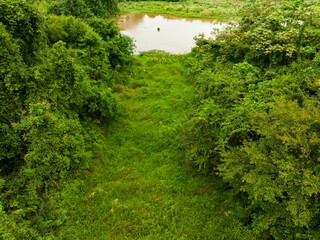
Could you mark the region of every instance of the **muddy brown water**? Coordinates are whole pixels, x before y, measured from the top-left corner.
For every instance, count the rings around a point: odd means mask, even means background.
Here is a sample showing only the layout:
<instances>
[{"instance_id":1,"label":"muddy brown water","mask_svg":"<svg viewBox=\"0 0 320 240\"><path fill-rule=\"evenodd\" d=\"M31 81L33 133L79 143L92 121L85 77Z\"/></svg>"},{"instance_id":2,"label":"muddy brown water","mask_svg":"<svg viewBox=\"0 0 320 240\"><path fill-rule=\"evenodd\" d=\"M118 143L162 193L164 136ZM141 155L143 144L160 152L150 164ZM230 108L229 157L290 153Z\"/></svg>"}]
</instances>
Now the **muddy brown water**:
<instances>
[{"instance_id":1,"label":"muddy brown water","mask_svg":"<svg viewBox=\"0 0 320 240\"><path fill-rule=\"evenodd\" d=\"M211 34L214 28L222 29L226 27L227 23L220 23L210 19L182 18L174 16L161 14L143 14L139 13L137 14L130 14L122 15L116 18L117 25L121 28L122 33L131 37L134 39L136 47L135 54L138 54L145 51L155 50L159 50L175 54L181 54L190 52L191 48L195 46L195 42L194 37L200 33L204 33L206 38L215 37Z\"/></svg>"}]
</instances>

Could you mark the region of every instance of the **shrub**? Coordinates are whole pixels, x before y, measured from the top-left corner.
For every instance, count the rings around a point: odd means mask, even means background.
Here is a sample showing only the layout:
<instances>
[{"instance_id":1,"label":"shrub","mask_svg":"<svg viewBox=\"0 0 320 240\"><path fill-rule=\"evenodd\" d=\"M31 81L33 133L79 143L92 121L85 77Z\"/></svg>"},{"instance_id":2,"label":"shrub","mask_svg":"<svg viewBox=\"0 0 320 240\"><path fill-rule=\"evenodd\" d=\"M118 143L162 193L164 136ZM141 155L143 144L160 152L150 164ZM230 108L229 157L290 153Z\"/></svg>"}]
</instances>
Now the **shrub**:
<instances>
[{"instance_id":1,"label":"shrub","mask_svg":"<svg viewBox=\"0 0 320 240\"><path fill-rule=\"evenodd\" d=\"M319 5L302 1L283 1L279 3L263 1L257 1L245 7L243 19L237 24L218 34L215 40L207 39L200 35L197 39L197 47L193 49L189 64L189 76L196 88L194 106L189 113L189 120L185 125L183 144L186 149L188 158L203 172L217 174L233 188L233 193L245 200L243 208L233 210L232 216L240 219L258 234L261 239L319 239L319 208L320 184L319 145L320 141L319 114L319 75L320 71L319 56Z\"/></svg>"},{"instance_id":2,"label":"shrub","mask_svg":"<svg viewBox=\"0 0 320 240\"><path fill-rule=\"evenodd\" d=\"M25 89L26 81L26 70L20 53L20 49L12 37L6 30L4 25L0 22L0 97L0 164L0 171L4 171L6 173L10 172L16 165L22 149L20 142L19 132L13 129L12 128L11 123L19 120L19 115L24 105L23 101L25 97L23 93Z\"/></svg>"},{"instance_id":3,"label":"shrub","mask_svg":"<svg viewBox=\"0 0 320 240\"><path fill-rule=\"evenodd\" d=\"M88 1L80 0L60 0L52 3L49 9L49 13L53 13L59 15L74 16L80 18L91 18L95 16L97 17L106 18L114 15L119 12L118 6L117 5L117 1L113 0L86 0Z\"/></svg>"},{"instance_id":4,"label":"shrub","mask_svg":"<svg viewBox=\"0 0 320 240\"><path fill-rule=\"evenodd\" d=\"M121 67L126 66L131 63L131 57L130 57L133 53L134 46L133 41L130 37L121 34L119 27L117 27L114 20L108 21L104 20L100 18L92 18L87 21L88 25L92 27L96 33L98 33L106 43L106 50L109 55L109 60L112 68Z\"/></svg>"},{"instance_id":5,"label":"shrub","mask_svg":"<svg viewBox=\"0 0 320 240\"><path fill-rule=\"evenodd\" d=\"M229 27L228 30L218 34L215 40L204 41L199 37L197 46L207 48L213 54L212 58L218 58L227 61L231 61L236 63L244 61L256 66L263 67L286 65L294 61L299 57L308 59L313 58L315 54L319 49L319 41L320 35L318 30L320 22L317 16L319 16L319 10L311 4L303 3L299 4L293 9L285 7L287 5L280 6L269 1L260 1L243 9L243 18L238 22Z\"/></svg>"},{"instance_id":6,"label":"shrub","mask_svg":"<svg viewBox=\"0 0 320 240\"><path fill-rule=\"evenodd\" d=\"M60 1L50 9L58 14L76 15L87 20L93 27L88 26L84 19L78 19L73 16L41 15L35 5L38 1L29 0L23 1L5 0L0 2L0 226L0 239L29 239L52 238L47 233L63 224L66 219L66 210L61 207L61 197L57 189L62 181L86 167L93 156L91 150L95 144L94 123L112 119L118 114L118 100L111 89L117 71L130 61L130 55L132 51L132 40L121 36L114 22L90 17L101 14L105 17L115 13L117 4L113 1Z\"/></svg>"},{"instance_id":7,"label":"shrub","mask_svg":"<svg viewBox=\"0 0 320 240\"><path fill-rule=\"evenodd\" d=\"M311 101L304 102L304 107L299 106L298 101L289 101L280 98L269 104L270 109L266 112L257 112L252 114L251 122L253 130L259 134L259 140L249 139L245 141L243 145L223 152L222 162L219 167L220 173L226 181L230 182L236 189L247 193L251 203L257 211L252 214L252 225L256 231L266 231L279 239L292 237L297 229L313 228L317 226L319 217L319 204L318 199L320 192L320 177L319 173L320 165L318 161L320 155L319 151L320 141L319 103ZM288 228L287 235L282 235L280 226Z\"/></svg>"},{"instance_id":8,"label":"shrub","mask_svg":"<svg viewBox=\"0 0 320 240\"><path fill-rule=\"evenodd\" d=\"M37 9L33 6L31 1L8 0L0 1L0 22L5 25L8 32L13 36L20 47L22 55L26 63L29 64L33 62L33 58L37 55L34 54L37 52L40 39L40 29L43 22L43 17Z\"/></svg>"},{"instance_id":9,"label":"shrub","mask_svg":"<svg viewBox=\"0 0 320 240\"><path fill-rule=\"evenodd\" d=\"M66 119L63 114L52 112L49 102L44 101L40 103L31 104L29 108L28 114L21 118L21 123L14 126L22 131L23 131L23 140L28 148L28 152L24 157L26 162L26 166L32 169L41 169L41 174L45 174L46 177L55 178L58 176L63 177L70 171L86 166L91 156L90 152L86 151L85 143L80 123L75 119Z\"/></svg>"}]
</instances>

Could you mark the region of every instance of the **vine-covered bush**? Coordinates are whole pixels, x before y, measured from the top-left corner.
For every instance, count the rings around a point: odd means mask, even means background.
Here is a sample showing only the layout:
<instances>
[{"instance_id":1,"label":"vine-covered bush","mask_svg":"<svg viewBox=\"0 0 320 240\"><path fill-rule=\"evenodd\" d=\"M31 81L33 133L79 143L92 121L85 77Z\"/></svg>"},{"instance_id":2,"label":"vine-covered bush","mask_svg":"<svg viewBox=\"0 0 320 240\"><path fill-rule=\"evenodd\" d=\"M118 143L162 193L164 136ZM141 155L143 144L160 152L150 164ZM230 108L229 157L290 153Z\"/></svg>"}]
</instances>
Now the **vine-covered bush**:
<instances>
[{"instance_id":1,"label":"vine-covered bush","mask_svg":"<svg viewBox=\"0 0 320 240\"><path fill-rule=\"evenodd\" d=\"M10 0L0 1L0 21L6 26L6 30L9 32L19 45L22 56L27 64L33 63L33 59L36 55L34 54L38 51L38 47L40 40L40 29L43 22L43 18L42 14L29 3L31 1Z\"/></svg>"},{"instance_id":2,"label":"vine-covered bush","mask_svg":"<svg viewBox=\"0 0 320 240\"><path fill-rule=\"evenodd\" d=\"M260 1L255 4L251 4L243 10L243 18L237 23L235 23L225 31L218 35L214 41L209 41L199 38L198 43L200 47L203 45L204 51L208 51L213 55L214 59L218 58L222 60L237 62L246 61L251 64L262 67L285 65L295 60L299 57L306 58L313 58L320 47L319 43L320 35L319 29L320 23L318 18L319 14L319 10L315 4L304 3L304 1L297 1L293 7L286 2L280 6L274 2L270 1Z\"/></svg>"},{"instance_id":3,"label":"vine-covered bush","mask_svg":"<svg viewBox=\"0 0 320 240\"><path fill-rule=\"evenodd\" d=\"M109 55L109 60L112 68L124 66L130 63L130 59L126 56L133 54L134 47L133 42L131 38L120 33L119 32L119 28L116 24L114 20L107 22L100 18L92 18L87 21L89 26L93 28L95 32L99 34L106 43L107 43L105 47Z\"/></svg>"},{"instance_id":4,"label":"vine-covered bush","mask_svg":"<svg viewBox=\"0 0 320 240\"><path fill-rule=\"evenodd\" d=\"M217 174L230 184L237 195L247 199L242 209L230 210L230 216L239 218L262 239L319 239L320 181L319 146L320 142L319 113L319 76L320 72L319 57L320 20L319 16L320 4L301 1L282 1L278 2L256 1L244 7L242 20L217 35L215 39L205 39L201 36L197 38L197 44L189 61L189 76L196 88L194 108L189 112L189 120L185 126L183 143L190 161L203 171Z\"/></svg>"},{"instance_id":5,"label":"vine-covered bush","mask_svg":"<svg viewBox=\"0 0 320 240\"><path fill-rule=\"evenodd\" d=\"M24 157L26 164L26 166L32 169L39 168L43 168L41 173L52 178L59 176L64 177L70 170L74 170L86 166L91 156L90 152L86 152L85 142L82 127L79 121L66 118L58 112L52 112L51 109L50 103L43 101L42 103L30 104L28 114L22 117L20 123L14 126L23 132L23 140L28 149L28 153Z\"/></svg>"},{"instance_id":6,"label":"vine-covered bush","mask_svg":"<svg viewBox=\"0 0 320 240\"><path fill-rule=\"evenodd\" d=\"M53 13L59 15L66 15L66 16L70 15L81 18L92 18L93 16L102 17L109 17L119 12L118 6L117 5L117 1L113 0L85 0L87 1L81 0L57 0L59 1L54 1L51 5L49 9L49 13Z\"/></svg>"},{"instance_id":7,"label":"vine-covered bush","mask_svg":"<svg viewBox=\"0 0 320 240\"><path fill-rule=\"evenodd\" d=\"M0 171L5 172L14 167L14 162L18 161L22 148L18 131L14 130L10 124L19 120L19 111L22 107L24 97L23 92L26 82L26 73L19 46L15 43L13 38L6 30L5 26L1 23L0 24L0 68L0 142Z\"/></svg>"},{"instance_id":8,"label":"vine-covered bush","mask_svg":"<svg viewBox=\"0 0 320 240\"><path fill-rule=\"evenodd\" d=\"M120 74L125 74L126 65L130 63L132 51L132 40L121 35L114 22L102 17L109 17L117 11L116 1L49 1L54 11L60 15L46 15L39 10L39 0L5 0L0 2L0 226L0 239L39 239L44 236L51 240L54 236L45 235L51 230L62 225L66 219L65 210L61 208L59 194L55 192L61 182L82 169L87 168L94 155L91 151L93 145L97 142L93 124L107 122L115 118L119 113L119 101L113 90L114 79Z\"/></svg>"},{"instance_id":9,"label":"vine-covered bush","mask_svg":"<svg viewBox=\"0 0 320 240\"><path fill-rule=\"evenodd\" d=\"M269 111L253 112L251 121L252 129L259 135L259 139L248 139L240 146L223 151L222 164L219 165L220 174L228 181L239 190L247 193L252 204L259 212L253 213L252 224L256 230L262 231L266 230L279 239L287 238L296 231L306 232L314 230L319 224L319 204L318 199L320 191L320 176L319 172L320 166L318 162L320 155L319 149L320 141L319 102L305 101L302 108L297 102L278 98L268 105ZM281 232L286 228L288 236Z\"/></svg>"}]
</instances>

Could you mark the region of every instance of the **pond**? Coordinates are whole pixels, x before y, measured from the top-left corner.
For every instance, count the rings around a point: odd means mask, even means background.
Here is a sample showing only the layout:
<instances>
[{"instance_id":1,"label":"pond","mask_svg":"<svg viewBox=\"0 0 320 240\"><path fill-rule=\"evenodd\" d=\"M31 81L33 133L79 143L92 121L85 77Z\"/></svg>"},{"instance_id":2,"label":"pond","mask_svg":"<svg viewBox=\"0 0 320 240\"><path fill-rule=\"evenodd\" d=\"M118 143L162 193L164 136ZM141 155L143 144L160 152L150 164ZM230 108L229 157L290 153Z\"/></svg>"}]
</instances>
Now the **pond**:
<instances>
[{"instance_id":1,"label":"pond","mask_svg":"<svg viewBox=\"0 0 320 240\"><path fill-rule=\"evenodd\" d=\"M211 33L215 27L216 28L221 29L226 27L227 23L219 23L214 20L210 19L181 18L175 16L160 14L144 14L139 13L135 14L130 14L122 15L116 18L117 25L121 28L122 33L131 37L134 39L136 47L135 54L138 54L145 51L155 50L159 50L175 54L181 54L190 52L195 45L194 37L200 33L204 33L206 38L212 37Z\"/></svg>"}]
</instances>

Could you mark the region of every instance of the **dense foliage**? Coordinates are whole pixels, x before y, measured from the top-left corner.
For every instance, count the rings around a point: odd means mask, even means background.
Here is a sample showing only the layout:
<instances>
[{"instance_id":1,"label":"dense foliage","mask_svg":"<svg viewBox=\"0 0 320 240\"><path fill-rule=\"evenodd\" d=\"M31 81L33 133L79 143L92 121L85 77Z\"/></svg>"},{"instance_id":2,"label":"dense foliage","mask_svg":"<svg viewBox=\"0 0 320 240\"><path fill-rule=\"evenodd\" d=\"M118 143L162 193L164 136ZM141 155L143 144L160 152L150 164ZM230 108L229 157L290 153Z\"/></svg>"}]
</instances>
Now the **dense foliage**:
<instances>
[{"instance_id":1,"label":"dense foliage","mask_svg":"<svg viewBox=\"0 0 320 240\"><path fill-rule=\"evenodd\" d=\"M185 126L185 136L183 142L190 160L204 172L213 172L220 176L232 186L236 194L247 200L242 208L232 212L232 216L240 219L261 238L290 239L319 239L319 235L320 157L319 87L320 61L320 31L319 4L306 1L282 1L278 3L269 1L254 1L243 9L243 17L240 21L217 35L215 39L204 39L202 35L197 38L197 46L189 63L190 67L189 76L195 85L197 92L195 105L189 116L189 120Z\"/></svg>"},{"instance_id":2,"label":"dense foliage","mask_svg":"<svg viewBox=\"0 0 320 240\"><path fill-rule=\"evenodd\" d=\"M90 126L95 123L109 121L119 114L119 100L112 90L114 82L129 63L133 45L130 39L121 35L114 22L104 18L113 15L118 9L115 1L49 1L51 6L59 6L59 15L42 13L38 7L41 1L0 0L0 149L0 239L34 239L40 236L45 236L49 230L64 223L63 209L59 208L59 198L53 197L54 190L62 180L79 169L87 167L89 162L94 156L91 149L96 140L95 134ZM77 14L77 6L82 6L87 15Z\"/></svg>"},{"instance_id":3,"label":"dense foliage","mask_svg":"<svg viewBox=\"0 0 320 240\"><path fill-rule=\"evenodd\" d=\"M119 11L115 0L1 0L0 5L0 239L71 239L75 236L100 236L98 231L105 231L107 225L116 225L105 237L149 237L151 232L158 238L184 238L213 237L224 239L320 239L320 233L320 109L320 8L319 3L300 0L264 1L251 1L243 8L242 19L217 35L215 39L206 39L201 35L196 39L197 45L190 56L168 56L163 53L144 53L136 63L132 88L117 86L132 113L130 119L119 121L103 138L113 135L102 161L112 167L121 166L117 170L101 168L98 160L92 182L78 181L67 190L61 191L62 186L88 166L99 153L99 137L95 129L117 117L121 111L118 97L114 90L115 83L129 77L125 69L131 63L132 41L121 34L110 17ZM189 161L202 172L217 175L196 182L197 177L173 160L184 158L184 150ZM184 119L183 113L190 101L194 102L188 113L188 118L181 131L182 149L177 147L177 134ZM196 92L191 101L192 87L185 85L181 62L186 60L189 79ZM84 228L87 223L94 225L102 222L88 231ZM228 184L228 192L217 176Z\"/></svg>"},{"instance_id":4,"label":"dense foliage","mask_svg":"<svg viewBox=\"0 0 320 240\"><path fill-rule=\"evenodd\" d=\"M138 2L147 1L149 0L119 0L119 2ZM165 0L165 2L179 2L179 0ZM163 1L161 0L154 0L157 1Z\"/></svg>"},{"instance_id":5,"label":"dense foliage","mask_svg":"<svg viewBox=\"0 0 320 240\"><path fill-rule=\"evenodd\" d=\"M48 0L52 3L49 9L49 12L54 13L58 15L70 15L82 18L90 18L95 16L100 17L109 17L113 15L119 11L117 4L117 1L113 0L85 0L87 1L81 0L62 0L52 1Z\"/></svg>"}]
</instances>

